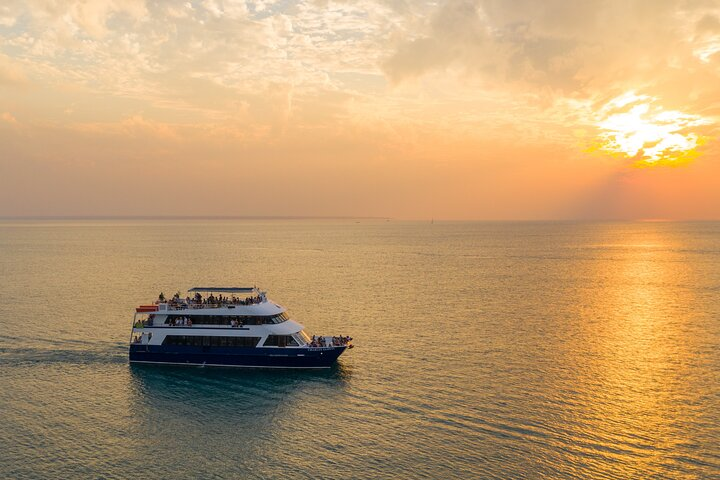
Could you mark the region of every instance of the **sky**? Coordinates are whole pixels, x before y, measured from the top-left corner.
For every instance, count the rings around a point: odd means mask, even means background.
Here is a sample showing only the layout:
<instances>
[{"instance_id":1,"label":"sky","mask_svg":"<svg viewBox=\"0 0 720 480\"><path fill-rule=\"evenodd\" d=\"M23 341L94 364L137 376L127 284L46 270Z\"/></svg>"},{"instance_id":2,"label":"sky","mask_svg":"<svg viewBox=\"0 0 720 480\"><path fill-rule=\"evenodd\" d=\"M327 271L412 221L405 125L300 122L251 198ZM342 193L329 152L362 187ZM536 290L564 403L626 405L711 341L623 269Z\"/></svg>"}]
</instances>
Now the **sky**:
<instances>
[{"instance_id":1,"label":"sky","mask_svg":"<svg viewBox=\"0 0 720 480\"><path fill-rule=\"evenodd\" d=\"M0 216L208 215L213 216L372 216L405 219L494 220L594 219L720 219L720 0L582 0L458 0L427 2L419 0L298 1L6 0L0 3Z\"/></svg>"}]
</instances>

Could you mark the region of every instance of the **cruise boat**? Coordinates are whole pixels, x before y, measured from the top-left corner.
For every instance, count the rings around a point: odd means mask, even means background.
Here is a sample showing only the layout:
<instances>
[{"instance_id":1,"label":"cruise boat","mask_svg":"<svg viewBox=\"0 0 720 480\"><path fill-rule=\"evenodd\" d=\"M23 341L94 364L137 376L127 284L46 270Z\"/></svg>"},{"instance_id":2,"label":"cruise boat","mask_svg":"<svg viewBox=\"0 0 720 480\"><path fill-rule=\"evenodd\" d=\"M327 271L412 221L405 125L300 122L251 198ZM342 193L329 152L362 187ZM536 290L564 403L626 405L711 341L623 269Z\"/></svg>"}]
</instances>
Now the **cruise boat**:
<instances>
[{"instance_id":1,"label":"cruise boat","mask_svg":"<svg viewBox=\"0 0 720 480\"><path fill-rule=\"evenodd\" d=\"M265 292L256 288L196 287L190 289L184 300L179 293L167 300L161 292L157 301L150 305L142 305L136 308L130 341L129 358L131 363L151 363L195 365L276 368L329 368L346 349L352 348L351 338L343 336L309 336L302 325L290 318L285 308L268 299Z\"/></svg>"}]
</instances>

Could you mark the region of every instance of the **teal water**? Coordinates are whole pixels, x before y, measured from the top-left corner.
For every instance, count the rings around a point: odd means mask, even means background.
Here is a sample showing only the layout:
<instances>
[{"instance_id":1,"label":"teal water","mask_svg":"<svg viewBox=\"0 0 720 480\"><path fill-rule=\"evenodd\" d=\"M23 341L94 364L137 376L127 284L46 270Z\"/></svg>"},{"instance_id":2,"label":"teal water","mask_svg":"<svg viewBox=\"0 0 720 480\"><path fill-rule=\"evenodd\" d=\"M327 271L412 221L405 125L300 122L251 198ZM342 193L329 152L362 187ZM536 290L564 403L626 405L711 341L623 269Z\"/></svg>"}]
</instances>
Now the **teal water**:
<instances>
[{"instance_id":1,"label":"teal water","mask_svg":"<svg viewBox=\"0 0 720 480\"><path fill-rule=\"evenodd\" d=\"M720 223L406 223L391 221L108 220L22 221L0 220L0 478L621 478L720 478ZM206 284L262 286L313 334L350 334L356 344L331 371L297 372L127 365L127 346L134 307L166 293Z\"/></svg>"}]
</instances>

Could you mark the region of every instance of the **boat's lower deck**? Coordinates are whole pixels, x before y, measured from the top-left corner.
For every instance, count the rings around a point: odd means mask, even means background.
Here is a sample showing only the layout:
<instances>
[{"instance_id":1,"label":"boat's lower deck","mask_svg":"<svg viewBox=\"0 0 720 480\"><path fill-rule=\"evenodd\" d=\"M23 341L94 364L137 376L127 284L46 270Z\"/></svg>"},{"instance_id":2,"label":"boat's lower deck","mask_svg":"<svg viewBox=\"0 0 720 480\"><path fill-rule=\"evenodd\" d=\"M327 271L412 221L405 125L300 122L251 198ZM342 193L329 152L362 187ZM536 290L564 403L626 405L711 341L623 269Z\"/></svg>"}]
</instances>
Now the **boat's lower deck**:
<instances>
[{"instance_id":1,"label":"boat's lower deck","mask_svg":"<svg viewBox=\"0 0 720 480\"><path fill-rule=\"evenodd\" d=\"M345 346L313 348L220 348L212 347L174 346L131 344L129 354L131 363L152 363L190 365L223 366L273 368L329 368L345 350Z\"/></svg>"}]
</instances>

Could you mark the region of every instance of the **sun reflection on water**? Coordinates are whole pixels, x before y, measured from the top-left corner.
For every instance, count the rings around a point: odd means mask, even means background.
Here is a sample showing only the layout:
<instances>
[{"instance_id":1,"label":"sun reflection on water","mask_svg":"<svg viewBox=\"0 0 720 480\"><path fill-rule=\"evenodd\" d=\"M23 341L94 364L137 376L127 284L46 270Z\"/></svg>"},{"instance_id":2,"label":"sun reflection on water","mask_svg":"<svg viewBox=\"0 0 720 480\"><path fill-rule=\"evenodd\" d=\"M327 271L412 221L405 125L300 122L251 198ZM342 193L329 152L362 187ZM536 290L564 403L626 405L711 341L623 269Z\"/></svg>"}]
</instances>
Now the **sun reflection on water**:
<instances>
[{"instance_id":1,"label":"sun reflection on water","mask_svg":"<svg viewBox=\"0 0 720 480\"><path fill-rule=\"evenodd\" d=\"M693 303L691 290L681 287L687 281L688 268L679 258L673 239L664 234L661 227L656 229L649 227L641 238L623 239L594 246L602 254L595 266L606 267L601 270L591 270L586 273L599 281L596 288L588 293L586 314L597 317L583 319L584 331L581 347L588 351L578 371L578 382L588 387L577 389L590 397L582 398L581 424L594 426L585 434L588 443L577 448L591 457L588 461L602 470L602 464L615 457L622 457L628 463L628 473L642 471L649 475L661 473L669 464L668 453L676 450L677 443L684 441L681 429L672 419L689 406L682 404L682 391L689 389L687 364L682 360L688 356L683 338L686 308ZM596 459L598 450L603 453ZM615 266L607 270L607 264Z\"/></svg>"}]
</instances>

